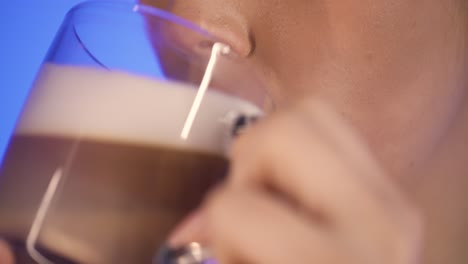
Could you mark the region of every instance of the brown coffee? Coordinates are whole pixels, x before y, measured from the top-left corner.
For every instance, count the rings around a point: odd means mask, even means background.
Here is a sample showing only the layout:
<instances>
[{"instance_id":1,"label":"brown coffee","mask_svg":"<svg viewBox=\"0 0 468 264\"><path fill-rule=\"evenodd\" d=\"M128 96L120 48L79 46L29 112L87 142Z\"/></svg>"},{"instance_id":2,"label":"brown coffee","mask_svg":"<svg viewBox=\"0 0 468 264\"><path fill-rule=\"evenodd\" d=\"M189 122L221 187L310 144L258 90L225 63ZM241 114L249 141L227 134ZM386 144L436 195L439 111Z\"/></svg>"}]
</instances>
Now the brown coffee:
<instances>
[{"instance_id":1,"label":"brown coffee","mask_svg":"<svg viewBox=\"0 0 468 264\"><path fill-rule=\"evenodd\" d=\"M164 147L129 145L116 142L107 142L32 135L16 135L11 142L8 153L0 172L0 235L19 241L25 240L41 200L54 172L60 168L63 172L63 180L45 220L39 240L41 246L60 255L64 255L79 263L150 263L156 251L164 242L170 230L189 212L199 205L204 195L225 173L227 165L225 158L211 154L174 149ZM108 259L103 256L114 256L118 259ZM124 243L112 243L112 241L124 241Z\"/></svg>"},{"instance_id":2,"label":"brown coffee","mask_svg":"<svg viewBox=\"0 0 468 264\"><path fill-rule=\"evenodd\" d=\"M151 263L159 247L163 244L171 230L180 220L199 205L207 191L225 175L227 163L224 153L226 118L231 112L258 113L258 108L244 101L214 92L207 92L187 138L181 138L180 134L197 89L176 83L147 79L118 72L66 66L45 65L24 109L0 169L0 237L5 237L15 243L16 249L22 251L20 264L33 263L24 249L25 241L31 237L33 223L37 223L37 212L54 175L60 175L60 180L53 195L34 247L55 263L115 264L120 263Z\"/></svg>"}]
</instances>

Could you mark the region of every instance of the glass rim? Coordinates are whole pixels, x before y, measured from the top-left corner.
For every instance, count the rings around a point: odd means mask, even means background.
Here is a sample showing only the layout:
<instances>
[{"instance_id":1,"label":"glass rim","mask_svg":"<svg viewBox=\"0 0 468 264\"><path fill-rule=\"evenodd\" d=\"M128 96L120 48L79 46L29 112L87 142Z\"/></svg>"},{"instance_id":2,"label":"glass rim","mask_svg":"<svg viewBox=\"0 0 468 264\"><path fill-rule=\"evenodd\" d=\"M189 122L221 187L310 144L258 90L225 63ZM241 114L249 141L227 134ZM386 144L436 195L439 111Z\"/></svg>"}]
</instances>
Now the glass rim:
<instances>
[{"instance_id":1,"label":"glass rim","mask_svg":"<svg viewBox=\"0 0 468 264\"><path fill-rule=\"evenodd\" d=\"M79 12L88 10L99 9L111 12L112 11L119 10L128 13L126 14L147 15L158 19L162 19L179 25L187 29L195 32L215 41L223 42L218 39L218 38L208 31L202 28L198 25L186 19L180 17L174 14L164 10L148 5L140 3L135 3L118 0L87 0L73 6L67 13L67 16L72 16L79 13Z\"/></svg>"},{"instance_id":2,"label":"glass rim","mask_svg":"<svg viewBox=\"0 0 468 264\"><path fill-rule=\"evenodd\" d=\"M67 18L73 27L76 27L76 20L74 19L87 12L93 15L97 15L98 20L101 11L104 16L108 14L113 16L121 12L122 16L129 15L127 16L145 17L149 19L161 20L168 23L172 23L182 29L187 30L202 38L210 44L221 43L227 45L224 41L220 39L213 34L190 21L167 11L145 4L119 0L87 0L73 6L67 13ZM277 107L271 90L265 87L266 83L257 72L254 77L248 78L256 83L261 83L261 89L268 99L268 107L262 107L263 110L268 109L266 112L270 112ZM250 69L251 62L244 58L239 57L237 53L233 50L227 55L223 55L224 61L247 66L242 69ZM86 49L87 46L75 31L80 42L82 43L90 57L98 64L107 69L107 64L103 62L92 52ZM207 59L203 64L208 64L209 54L203 57ZM190 54L198 54L195 52L190 51ZM180 54L181 50L174 50ZM236 69L242 67L237 65ZM182 54L186 51L182 49ZM178 47L171 47L175 49Z\"/></svg>"}]
</instances>

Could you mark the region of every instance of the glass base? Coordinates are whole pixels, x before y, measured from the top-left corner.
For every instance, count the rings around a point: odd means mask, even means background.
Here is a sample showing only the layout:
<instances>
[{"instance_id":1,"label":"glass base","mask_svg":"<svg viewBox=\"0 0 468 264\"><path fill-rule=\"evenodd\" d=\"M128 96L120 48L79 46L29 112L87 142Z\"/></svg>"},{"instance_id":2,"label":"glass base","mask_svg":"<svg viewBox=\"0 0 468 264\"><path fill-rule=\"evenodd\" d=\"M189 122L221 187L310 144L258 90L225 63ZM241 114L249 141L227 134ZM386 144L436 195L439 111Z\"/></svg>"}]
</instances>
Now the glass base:
<instances>
[{"instance_id":1,"label":"glass base","mask_svg":"<svg viewBox=\"0 0 468 264\"><path fill-rule=\"evenodd\" d=\"M152 264L217 264L207 248L203 247L198 243L194 242L185 246L177 248L172 248L165 246L160 249L158 255Z\"/></svg>"}]
</instances>

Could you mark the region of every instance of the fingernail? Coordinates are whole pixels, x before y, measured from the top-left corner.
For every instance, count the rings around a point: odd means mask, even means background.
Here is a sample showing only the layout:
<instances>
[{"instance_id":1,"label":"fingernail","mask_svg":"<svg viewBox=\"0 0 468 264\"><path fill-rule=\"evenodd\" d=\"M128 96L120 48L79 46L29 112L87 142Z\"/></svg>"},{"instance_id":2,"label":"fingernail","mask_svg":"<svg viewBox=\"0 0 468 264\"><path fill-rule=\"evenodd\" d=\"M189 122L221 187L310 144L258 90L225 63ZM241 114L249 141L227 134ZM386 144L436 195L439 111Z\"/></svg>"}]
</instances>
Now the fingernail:
<instances>
[{"instance_id":1,"label":"fingernail","mask_svg":"<svg viewBox=\"0 0 468 264\"><path fill-rule=\"evenodd\" d=\"M207 240L207 236L205 228L205 220L204 215L202 211L198 210L190 215L176 228L174 232L170 235L168 243L170 247L174 247L175 248L180 247L192 242L197 242L202 244L206 244Z\"/></svg>"}]
</instances>

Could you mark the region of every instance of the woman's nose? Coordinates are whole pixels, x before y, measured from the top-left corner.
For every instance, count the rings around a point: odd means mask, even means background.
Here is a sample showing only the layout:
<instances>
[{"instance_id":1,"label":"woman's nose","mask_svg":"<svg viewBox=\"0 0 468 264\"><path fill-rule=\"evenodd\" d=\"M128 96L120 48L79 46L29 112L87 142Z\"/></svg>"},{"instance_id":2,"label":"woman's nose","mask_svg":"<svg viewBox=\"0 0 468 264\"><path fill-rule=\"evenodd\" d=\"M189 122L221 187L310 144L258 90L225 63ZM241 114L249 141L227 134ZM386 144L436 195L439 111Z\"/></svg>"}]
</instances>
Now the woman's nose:
<instances>
[{"instance_id":1,"label":"woman's nose","mask_svg":"<svg viewBox=\"0 0 468 264\"><path fill-rule=\"evenodd\" d=\"M229 46L240 56L246 57L252 53L254 47L253 40L246 17L242 13L240 9L240 0L230 0L226 1L214 0L165 0L170 2L167 6L168 10L177 15L191 21L212 34Z\"/></svg>"}]
</instances>

